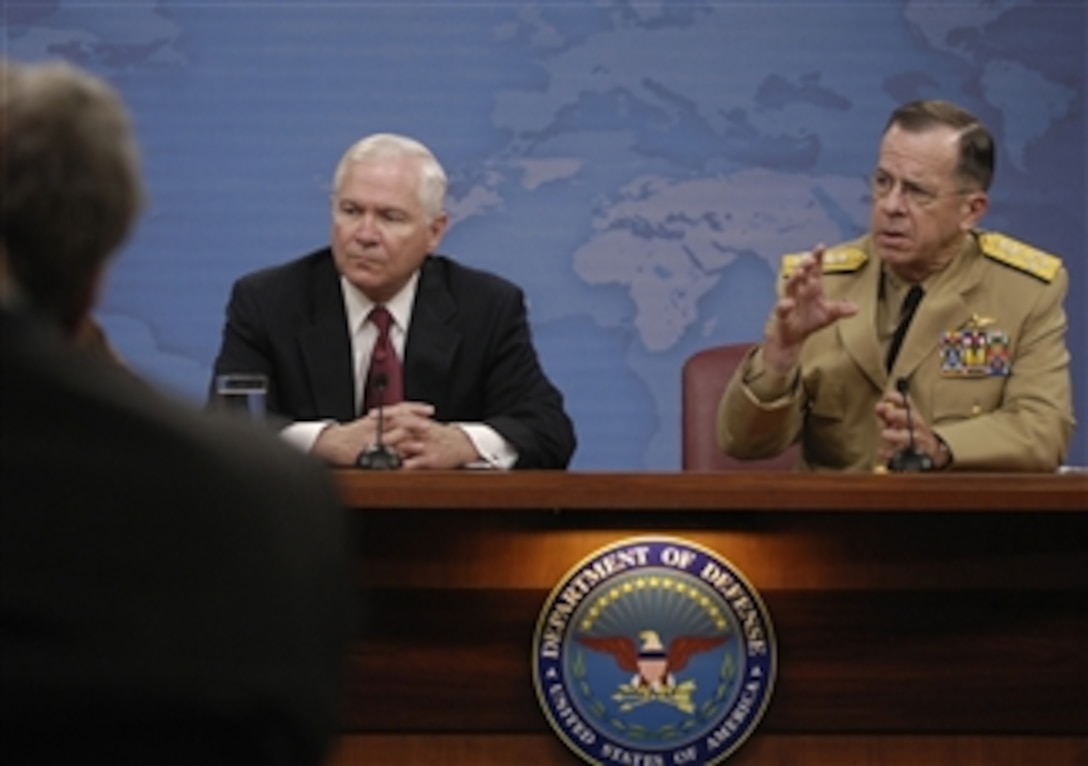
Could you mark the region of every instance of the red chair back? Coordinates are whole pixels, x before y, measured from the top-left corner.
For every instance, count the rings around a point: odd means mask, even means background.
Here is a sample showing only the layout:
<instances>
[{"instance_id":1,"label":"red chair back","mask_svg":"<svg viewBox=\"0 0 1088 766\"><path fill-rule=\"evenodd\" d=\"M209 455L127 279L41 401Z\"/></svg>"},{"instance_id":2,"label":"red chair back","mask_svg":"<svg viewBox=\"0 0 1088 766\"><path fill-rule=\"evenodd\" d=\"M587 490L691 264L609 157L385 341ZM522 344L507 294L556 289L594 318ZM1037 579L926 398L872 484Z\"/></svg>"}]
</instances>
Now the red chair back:
<instances>
[{"instance_id":1,"label":"red chair back","mask_svg":"<svg viewBox=\"0 0 1088 766\"><path fill-rule=\"evenodd\" d=\"M737 343L708 348L695 353L685 361L682 371L682 469L686 471L782 471L791 470L799 458L799 449L796 445L775 458L756 460L738 460L727 455L718 448L716 437L717 410L723 391L734 372L754 343Z\"/></svg>"}]
</instances>

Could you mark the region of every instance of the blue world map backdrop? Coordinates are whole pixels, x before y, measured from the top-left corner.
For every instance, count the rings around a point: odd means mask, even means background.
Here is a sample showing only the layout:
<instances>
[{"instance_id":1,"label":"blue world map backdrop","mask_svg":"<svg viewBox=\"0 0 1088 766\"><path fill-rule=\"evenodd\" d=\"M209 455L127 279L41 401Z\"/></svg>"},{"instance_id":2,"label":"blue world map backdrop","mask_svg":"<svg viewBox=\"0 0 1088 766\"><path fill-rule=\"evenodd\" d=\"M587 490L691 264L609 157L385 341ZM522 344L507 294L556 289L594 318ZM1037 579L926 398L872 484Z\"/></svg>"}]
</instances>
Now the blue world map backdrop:
<instances>
[{"instance_id":1,"label":"blue world map backdrop","mask_svg":"<svg viewBox=\"0 0 1088 766\"><path fill-rule=\"evenodd\" d=\"M780 255L856 236L867 223L867 183L884 120L898 103L927 96L956 100L983 118L999 138L999 166L986 225L1060 255L1071 273L1069 312L1077 413L1088 419L1085 201L1085 3L976 0L965 2L519 2L87 1L3 1L4 55L21 61L65 58L105 76L123 93L136 119L149 193L149 208L112 272L98 315L116 345L139 372L195 401L202 399L220 336L228 287L242 273L292 258L327 243L329 177L342 151L359 136L380 130L411 134L431 146L452 176L449 208L453 221L442 252L515 280L527 293L535 338L547 371L564 392L580 438L574 469L669 470L679 468L681 365L688 355L709 345L761 337ZM1069 462L1088 463L1088 427L1080 427Z\"/></svg>"}]
</instances>

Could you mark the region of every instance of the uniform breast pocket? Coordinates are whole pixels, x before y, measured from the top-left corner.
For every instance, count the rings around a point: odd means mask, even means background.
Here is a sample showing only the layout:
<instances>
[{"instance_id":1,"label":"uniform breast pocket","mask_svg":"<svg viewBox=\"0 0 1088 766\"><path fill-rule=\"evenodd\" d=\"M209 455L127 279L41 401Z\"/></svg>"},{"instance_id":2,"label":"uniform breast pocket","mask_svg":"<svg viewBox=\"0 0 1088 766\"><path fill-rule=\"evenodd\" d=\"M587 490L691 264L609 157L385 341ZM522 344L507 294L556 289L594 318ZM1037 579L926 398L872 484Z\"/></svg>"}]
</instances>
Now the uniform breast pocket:
<instances>
[{"instance_id":1,"label":"uniform breast pocket","mask_svg":"<svg viewBox=\"0 0 1088 766\"><path fill-rule=\"evenodd\" d=\"M808 410L808 419L831 423L843 420L846 415L846 393L845 388L841 383L825 379L821 381L818 386L809 391Z\"/></svg>"},{"instance_id":2,"label":"uniform breast pocket","mask_svg":"<svg viewBox=\"0 0 1088 766\"><path fill-rule=\"evenodd\" d=\"M932 390L933 402L933 421L935 425L944 422L963 420L996 410L1002 403L1007 377L993 376L973 378L940 378Z\"/></svg>"},{"instance_id":3,"label":"uniform breast pocket","mask_svg":"<svg viewBox=\"0 0 1088 766\"><path fill-rule=\"evenodd\" d=\"M813 463L830 467L846 467L865 462L874 437L875 419L871 404L866 396L860 395L842 382L825 378L811 391L807 409L804 433L805 453ZM866 415L859 414L864 410Z\"/></svg>"}]
</instances>

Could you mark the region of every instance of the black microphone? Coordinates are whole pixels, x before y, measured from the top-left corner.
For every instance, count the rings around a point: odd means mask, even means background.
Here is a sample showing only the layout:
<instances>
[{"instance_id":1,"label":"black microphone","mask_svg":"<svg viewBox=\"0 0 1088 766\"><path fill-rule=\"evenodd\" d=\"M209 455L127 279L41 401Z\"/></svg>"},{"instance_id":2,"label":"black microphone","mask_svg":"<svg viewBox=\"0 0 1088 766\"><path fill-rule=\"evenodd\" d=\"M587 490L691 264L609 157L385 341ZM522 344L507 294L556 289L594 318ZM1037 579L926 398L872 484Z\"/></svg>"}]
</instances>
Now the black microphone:
<instances>
[{"instance_id":1,"label":"black microphone","mask_svg":"<svg viewBox=\"0 0 1088 766\"><path fill-rule=\"evenodd\" d=\"M933 470L934 466L932 459L924 452L916 448L914 441L910 403L907 395L909 387L909 381L905 378L897 378L896 383L896 390L901 394L906 411L909 440L908 446L891 457L887 464L888 470L894 472L924 472Z\"/></svg>"},{"instance_id":2,"label":"black microphone","mask_svg":"<svg viewBox=\"0 0 1088 766\"><path fill-rule=\"evenodd\" d=\"M374 386L377 396L377 426L375 443L360 453L356 461L356 466L361 469L368 470L392 470L400 468L402 464L401 458L394 450L383 443L383 434L384 422L383 418L384 402L384 391L387 384L387 377L384 372L380 372L375 375Z\"/></svg>"}]
</instances>

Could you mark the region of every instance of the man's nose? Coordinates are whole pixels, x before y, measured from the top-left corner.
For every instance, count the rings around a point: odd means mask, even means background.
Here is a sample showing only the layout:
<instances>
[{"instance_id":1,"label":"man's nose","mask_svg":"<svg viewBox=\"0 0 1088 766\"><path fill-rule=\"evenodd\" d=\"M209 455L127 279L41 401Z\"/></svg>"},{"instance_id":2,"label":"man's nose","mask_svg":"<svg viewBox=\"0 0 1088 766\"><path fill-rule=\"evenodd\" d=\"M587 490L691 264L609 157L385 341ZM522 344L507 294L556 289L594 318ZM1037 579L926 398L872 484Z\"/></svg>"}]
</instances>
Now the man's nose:
<instances>
[{"instance_id":1,"label":"man's nose","mask_svg":"<svg viewBox=\"0 0 1088 766\"><path fill-rule=\"evenodd\" d=\"M374 216L368 213L361 215L355 229L354 234L355 238L362 241L375 241L378 237L378 229Z\"/></svg>"},{"instance_id":2,"label":"man's nose","mask_svg":"<svg viewBox=\"0 0 1088 766\"><path fill-rule=\"evenodd\" d=\"M902 183L895 183L889 191L877 201L883 211L889 214L899 213L904 211L907 205Z\"/></svg>"}]
</instances>

